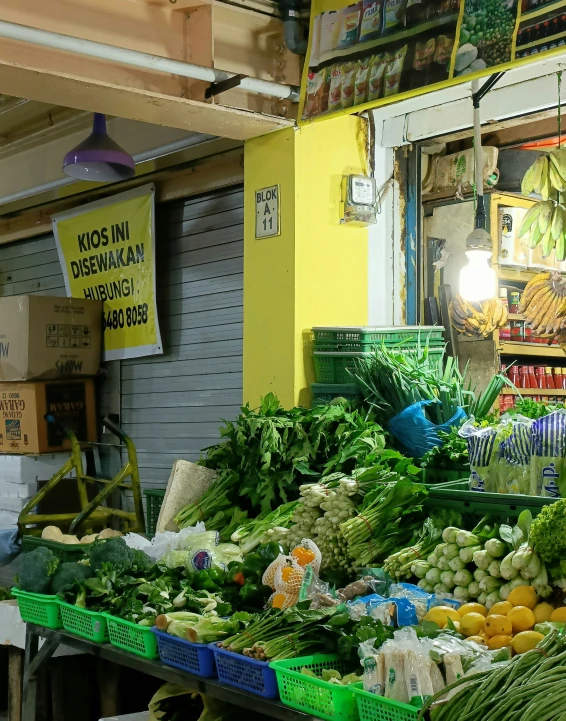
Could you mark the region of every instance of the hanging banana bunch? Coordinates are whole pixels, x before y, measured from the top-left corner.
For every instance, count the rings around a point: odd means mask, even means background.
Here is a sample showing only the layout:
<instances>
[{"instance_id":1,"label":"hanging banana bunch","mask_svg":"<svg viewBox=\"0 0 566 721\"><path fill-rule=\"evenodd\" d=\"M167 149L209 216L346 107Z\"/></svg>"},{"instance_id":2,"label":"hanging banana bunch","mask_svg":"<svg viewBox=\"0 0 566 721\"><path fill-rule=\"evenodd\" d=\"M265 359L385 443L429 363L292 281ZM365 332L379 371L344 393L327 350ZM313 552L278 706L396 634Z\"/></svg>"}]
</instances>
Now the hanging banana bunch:
<instances>
[{"instance_id":1,"label":"hanging banana bunch","mask_svg":"<svg viewBox=\"0 0 566 721\"><path fill-rule=\"evenodd\" d=\"M566 207L561 202L561 194L566 192L566 149L558 149L545 155L541 155L526 172L522 181L522 194L527 197L533 192L539 194L543 199L532 206L526 214L519 230L519 237L528 236L529 247L533 249L540 243L542 247L542 253L544 258L548 257L554 248L556 261L561 262L566 260Z\"/></svg>"},{"instance_id":2,"label":"hanging banana bunch","mask_svg":"<svg viewBox=\"0 0 566 721\"><path fill-rule=\"evenodd\" d=\"M452 327L459 333L478 338L485 338L506 323L508 318L508 307L497 297L480 302L471 302L465 300L457 294L450 303L450 318Z\"/></svg>"},{"instance_id":3,"label":"hanging banana bunch","mask_svg":"<svg viewBox=\"0 0 566 721\"><path fill-rule=\"evenodd\" d=\"M566 336L566 280L556 271L545 271L537 274L528 282L522 295L519 311L524 315L527 322L531 327L535 336L543 337Z\"/></svg>"}]
</instances>

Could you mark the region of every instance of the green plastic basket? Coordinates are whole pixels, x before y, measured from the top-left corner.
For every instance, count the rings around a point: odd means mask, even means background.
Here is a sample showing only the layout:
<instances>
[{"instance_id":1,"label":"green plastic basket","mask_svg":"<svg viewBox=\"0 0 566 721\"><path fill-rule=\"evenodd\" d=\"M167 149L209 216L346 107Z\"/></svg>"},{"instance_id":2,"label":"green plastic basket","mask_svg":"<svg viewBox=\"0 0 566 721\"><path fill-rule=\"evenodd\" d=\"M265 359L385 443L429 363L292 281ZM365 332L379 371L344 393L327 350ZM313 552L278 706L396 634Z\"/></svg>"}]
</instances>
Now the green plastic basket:
<instances>
[{"instance_id":1,"label":"green plastic basket","mask_svg":"<svg viewBox=\"0 0 566 721\"><path fill-rule=\"evenodd\" d=\"M66 544L46 539L36 536L24 535L22 539L22 549L24 553L32 551L36 548L42 546L49 549L63 562L79 561L85 556L85 552L89 549L91 544Z\"/></svg>"},{"instance_id":2,"label":"green plastic basket","mask_svg":"<svg viewBox=\"0 0 566 721\"><path fill-rule=\"evenodd\" d=\"M17 588L13 588L12 593L17 599L21 617L23 621L51 629L58 629L63 626L60 611L59 598L53 595L35 594L24 591Z\"/></svg>"},{"instance_id":3,"label":"green plastic basket","mask_svg":"<svg viewBox=\"0 0 566 721\"><path fill-rule=\"evenodd\" d=\"M109 639L106 620L102 613L91 611L60 601L61 614L62 622L64 629L76 635L80 636L98 643L107 643Z\"/></svg>"},{"instance_id":4,"label":"green plastic basket","mask_svg":"<svg viewBox=\"0 0 566 721\"><path fill-rule=\"evenodd\" d=\"M301 673L301 669L306 668L319 675L323 669L335 669L343 675L352 672L359 668L359 662L341 659L337 655L329 654L300 657L288 660L272 662L270 666L275 670L281 702L290 707L328 721L358 721L358 711L353 692L353 685L345 686L330 683Z\"/></svg>"},{"instance_id":5,"label":"green plastic basket","mask_svg":"<svg viewBox=\"0 0 566 721\"><path fill-rule=\"evenodd\" d=\"M361 399L362 395L355 384L329 384L311 383L312 399L313 406L329 403L334 399L340 397L350 401L356 401Z\"/></svg>"},{"instance_id":6,"label":"green plastic basket","mask_svg":"<svg viewBox=\"0 0 566 721\"><path fill-rule=\"evenodd\" d=\"M148 659L154 659L158 658L157 638L150 626L141 626L105 613L102 615L106 618L109 640L112 645Z\"/></svg>"},{"instance_id":7,"label":"green plastic basket","mask_svg":"<svg viewBox=\"0 0 566 721\"><path fill-rule=\"evenodd\" d=\"M552 503L559 499L546 497L515 494L504 494L481 492L466 490L458 490L453 488L428 486L429 495L425 503L435 508L452 508L463 514L482 517L488 515L500 518L516 518L524 510L529 510L533 516L537 515L544 506Z\"/></svg>"},{"instance_id":8,"label":"green plastic basket","mask_svg":"<svg viewBox=\"0 0 566 721\"><path fill-rule=\"evenodd\" d=\"M456 481L465 480L466 482L465 490L469 490L469 485L470 467L463 466L459 469L454 470L442 469L437 469L428 467L423 469L423 482L426 484L438 484Z\"/></svg>"},{"instance_id":9,"label":"green plastic basket","mask_svg":"<svg viewBox=\"0 0 566 721\"><path fill-rule=\"evenodd\" d=\"M366 357L368 353L354 352L328 352L313 350L313 357L316 382L326 384L352 384L352 376L349 371L353 371L356 359ZM444 354L444 348L429 348L429 358L432 363L441 364ZM404 355L408 355L416 353L417 349L409 347L403 347L402 351Z\"/></svg>"},{"instance_id":10,"label":"green plastic basket","mask_svg":"<svg viewBox=\"0 0 566 721\"><path fill-rule=\"evenodd\" d=\"M419 714L420 709L415 707L376 695L368 692L361 689L355 688L353 692L357 703L360 721L415 721Z\"/></svg>"},{"instance_id":11,"label":"green plastic basket","mask_svg":"<svg viewBox=\"0 0 566 721\"><path fill-rule=\"evenodd\" d=\"M147 534L152 536L155 535L156 528L159 515L165 494L165 489L148 489L143 492L146 498L147 508Z\"/></svg>"},{"instance_id":12,"label":"green plastic basket","mask_svg":"<svg viewBox=\"0 0 566 721\"><path fill-rule=\"evenodd\" d=\"M401 326L397 327L319 327L313 328L315 350L359 352L369 352L374 347L383 343L387 346L402 344L408 348L419 344L423 345L428 341L429 348L444 348L444 328L439 326Z\"/></svg>"}]
</instances>

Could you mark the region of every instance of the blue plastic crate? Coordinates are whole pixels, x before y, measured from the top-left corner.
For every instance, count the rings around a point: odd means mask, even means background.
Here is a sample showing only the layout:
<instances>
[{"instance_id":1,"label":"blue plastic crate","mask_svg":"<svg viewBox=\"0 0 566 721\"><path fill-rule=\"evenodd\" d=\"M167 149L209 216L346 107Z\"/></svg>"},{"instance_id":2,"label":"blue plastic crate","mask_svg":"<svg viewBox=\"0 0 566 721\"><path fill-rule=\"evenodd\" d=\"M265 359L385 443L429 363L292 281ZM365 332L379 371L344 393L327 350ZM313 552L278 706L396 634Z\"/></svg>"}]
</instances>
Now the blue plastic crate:
<instances>
[{"instance_id":1,"label":"blue plastic crate","mask_svg":"<svg viewBox=\"0 0 566 721\"><path fill-rule=\"evenodd\" d=\"M255 695L270 699L279 698L279 693L275 672L267 662L255 660L226 650L214 644L209 644L215 657L218 678L221 683L245 690Z\"/></svg>"},{"instance_id":2,"label":"blue plastic crate","mask_svg":"<svg viewBox=\"0 0 566 721\"><path fill-rule=\"evenodd\" d=\"M217 674L213 651L205 644L193 643L186 640L169 634L153 627L152 631L156 634L160 660L165 664L204 678L215 678Z\"/></svg>"}]
</instances>

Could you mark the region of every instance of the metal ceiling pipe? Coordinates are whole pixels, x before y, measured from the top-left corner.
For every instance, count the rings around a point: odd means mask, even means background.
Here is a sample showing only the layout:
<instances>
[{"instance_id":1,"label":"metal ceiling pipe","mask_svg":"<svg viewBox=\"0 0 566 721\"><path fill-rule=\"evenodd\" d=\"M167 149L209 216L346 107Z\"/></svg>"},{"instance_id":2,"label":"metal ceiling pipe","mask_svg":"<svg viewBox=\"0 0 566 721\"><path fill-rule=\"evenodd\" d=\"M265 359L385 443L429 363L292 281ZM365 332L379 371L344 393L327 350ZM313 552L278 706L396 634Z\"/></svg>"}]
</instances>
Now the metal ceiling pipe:
<instances>
[{"instance_id":1,"label":"metal ceiling pipe","mask_svg":"<svg viewBox=\"0 0 566 721\"><path fill-rule=\"evenodd\" d=\"M213 136L198 134L194 134L187 137L162 146L145 151L142 151L132 155L134 161L138 164L159 159L160 158L189 148L193 146L202 144L213 139ZM65 176L40 185L29 188L4 196L0 197L0 206L67 186L74 184L78 182L75 178ZM111 186L111 183L100 184L100 186L104 185Z\"/></svg>"},{"instance_id":2,"label":"metal ceiling pipe","mask_svg":"<svg viewBox=\"0 0 566 721\"><path fill-rule=\"evenodd\" d=\"M68 52L158 72L214 83L222 82L234 77L233 73L166 58L142 52L44 30L0 20L0 37ZM294 86L248 77L242 77L237 87L250 92L298 102L300 89Z\"/></svg>"}]
</instances>

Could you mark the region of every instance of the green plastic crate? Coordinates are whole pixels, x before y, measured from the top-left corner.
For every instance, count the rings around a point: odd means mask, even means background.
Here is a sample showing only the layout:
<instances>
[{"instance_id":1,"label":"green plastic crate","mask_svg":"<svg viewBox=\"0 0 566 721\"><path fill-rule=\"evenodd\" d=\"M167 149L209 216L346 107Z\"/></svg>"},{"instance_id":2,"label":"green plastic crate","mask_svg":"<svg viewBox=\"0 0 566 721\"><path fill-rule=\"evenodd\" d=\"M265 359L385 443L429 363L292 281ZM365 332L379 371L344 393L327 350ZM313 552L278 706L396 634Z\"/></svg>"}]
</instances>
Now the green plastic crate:
<instances>
[{"instance_id":1,"label":"green plastic crate","mask_svg":"<svg viewBox=\"0 0 566 721\"><path fill-rule=\"evenodd\" d=\"M24 553L32 551L39 546L43 546L50 549L62 562L66 562L79 561L85 556L85 552L89 549L91 544L69 544L61 543L36 536L24 535L22 541L22 549Z\"/></svg>"},{"instance_id":2,"label":"green plastic crate","mask_svg":"<svg viewBox=\"0 0 566 721\"><path fill-rule=\"evenodd\" d=\"M481 492L466 490L428 486L429 495L425 503L435 508L451 508L463 514L481 517L487 515L502 518L516 518L524 510L530 510L533 516L537 515L544 506L552 503L559 499L546 497L515 494L502 494Z\"/></svg>"},{"instance_id":3,"label":"green plastic crate","mask_svg":"<svg viewBox=\"0 0 566 721\"><path fill-rule=\"evenodd\" d=\"M369 352L374 347L383 343L387 346L401 345L408 348L419 344L423 345L428 341L429 348L444 348L444 328L440 326L399 326L397 327L317 327L313 328L315 350L359 352Z\"/></svg>"},{"instance_id":4,"label":"green plastic crate","mask_svg":"<svg viewBox=\"0 0 566 721\"><path fill-rule=\"evenodd\" d=\"M360 721L415 721L419 714L420 709L407 704L401 703L357 688L353 691L357 704Z\"/></svg>"},{"instance_id":5,"label":"green plastic crate","mask_svg":"<svg viewBox=\"0 0 566 721\"><path fill-rule=\"evenodd\" d=\"M147 505L147 511L146 515L147 519L147 534L151 536L155 535L156 528L159 515L165 494L165 489L149 489L144 491Z\"/></svg>"},{"instance_id":6,"label":"green plastic crate","mask_svg":"<svg viewBox=\"0 0 566 721\"><path fill-rule=\"evenodd\" d=\"M107 643L109 639L106 620L102 613L91 611L60 601L61 616L64 629L74 634L99 643Z\"/></svg>"},{"instance_id":7,"label":"green plastic crate","mask_svg":"<svg viewBox=\"0 0 566 721\"><path fill-rule=\"evenodd\" d=\"M329 403L334 399L340 397L350 401L357 401L361 399L362 395L358 388L355 384L329 384L311 383L312 400L313 406Z\"/></svg>"},{"instance_id":8,"label":"green plastic crate","mask_svg":"<svg viewBox=\"0 0 566 721\"><path fill-rule=\"evenodd\" d=\"M330 352L314 350L313 355L316 382L326 384L351 384L353 379L349 371L353 371L356 359L362 358L368 355L367 353L347 352ZM444 348L429 348L429 357L431 362L441 365L444 354ZM418 352L416 348L403 347L403 354L408 355Z\"/></svg>"},{"instance_id":9,"label":"green plastic crate","mask_svg":"<svg viewBox=\"0 0 566 721\"><path fill-rule=\"evenodd\" d=\"M142 626L116 617L105 613L103 615L106 620L107 624L109 640L112 645L148 659L154 659L158 658L157 638L150 626Z\"/></svg>"},{"instance_id":10,"label":"green plastic crate","mask_svg":"<svg viewBox=\"0 0 566 721\"><path fill-rule=\"evenodd\" d=\"M24 591L17 588L13 588L12 593L17 599L21 617L23 621L51 629L58 629L63 626L60 612L59 597L52 595L36 594Z\"/></svg>"},{"instance_id":11,"label":"green plastic crate","mask_svg":"<svg viewBox=\"0 0 566 721\"><path fill-rule=\"evenodd\" d=\"M335 669L343 675L353 672L359 668L359 662L341 659L336 655L328 654L301 657L289 660L272 662L270 666L275 670L281 700L284 705L328 721L358 721L358 712L352 686L342 686L307 676L301 673L301 668L307 668L319 675L323 669Z\"/></svg>"},{"instance_id":12,"label":"green plastic crate","mask_svg":"<svg viewBox=\"0 0 566 721\"><path fill-rule=\"evenodd\" d=\"M469 490L469 485L470 467L465 467L463 466L459 469L437 469L428 467L423 469L423 482L426 484L438 484L456 481L465 480L466 484L463 490Z\"/></svg>"}]
</instances>

